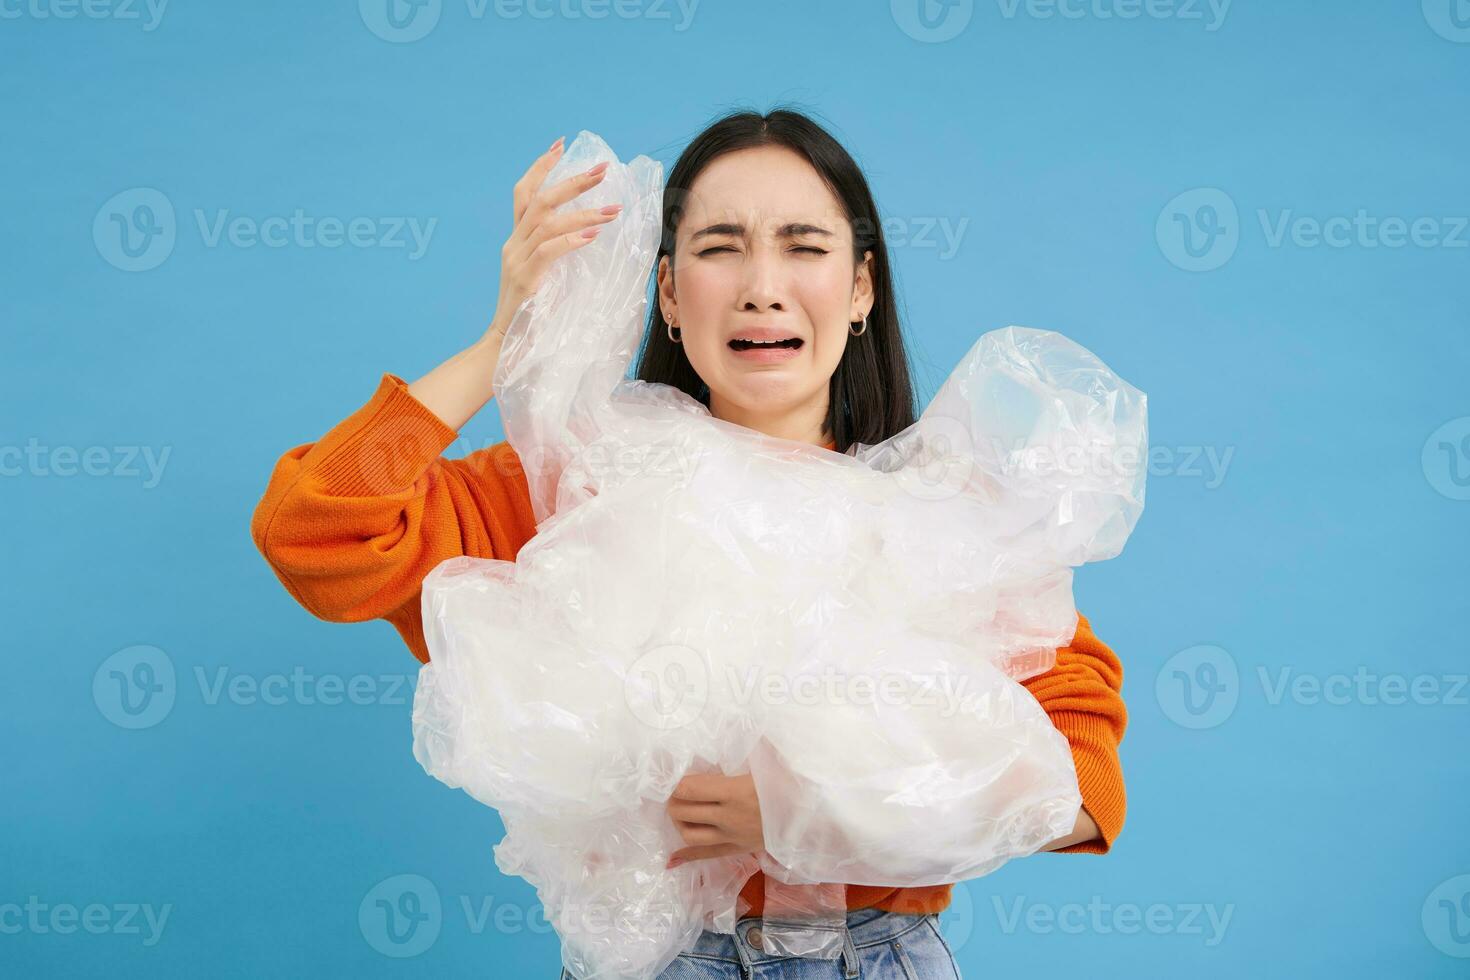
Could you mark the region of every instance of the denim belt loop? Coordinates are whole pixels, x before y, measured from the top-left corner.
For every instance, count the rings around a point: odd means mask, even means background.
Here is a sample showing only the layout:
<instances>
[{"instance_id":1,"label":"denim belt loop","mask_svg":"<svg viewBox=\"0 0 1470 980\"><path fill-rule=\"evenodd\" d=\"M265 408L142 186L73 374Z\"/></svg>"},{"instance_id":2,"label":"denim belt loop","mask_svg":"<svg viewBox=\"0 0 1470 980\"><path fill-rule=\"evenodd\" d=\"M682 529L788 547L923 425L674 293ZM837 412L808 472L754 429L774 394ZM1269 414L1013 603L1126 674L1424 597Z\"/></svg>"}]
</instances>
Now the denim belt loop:
<instances>
[{"instance_id":1,"label":"denim belt loop","mask_svg":"<svg viewBox=\"0 0 1470 980\"><path fill-rule=\"evenodd\" d=\"M851 930L844 924L844 944L842 957L844 962L844 979L851 980L860 976L860 968L859 959L851 933Z\"/></svg>"}]
</instances>

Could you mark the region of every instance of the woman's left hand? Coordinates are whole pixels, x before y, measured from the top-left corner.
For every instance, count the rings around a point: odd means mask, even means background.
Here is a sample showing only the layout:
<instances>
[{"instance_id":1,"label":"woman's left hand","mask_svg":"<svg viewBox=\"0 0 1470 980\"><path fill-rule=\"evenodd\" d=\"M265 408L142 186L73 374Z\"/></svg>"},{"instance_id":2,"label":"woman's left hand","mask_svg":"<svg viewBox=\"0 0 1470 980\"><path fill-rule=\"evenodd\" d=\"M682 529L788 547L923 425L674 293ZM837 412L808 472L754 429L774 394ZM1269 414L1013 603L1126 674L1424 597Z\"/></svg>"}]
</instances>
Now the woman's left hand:
<instances>
[{"instance_id":1,"label":"woman's left hand","mask_svg":"<svg viewBox=\"0 0 1470 980\"><path fill-rule=\"evenodd\" d=\"M677 784L667 804L667 811L687 846L674 851L667 866L671 868L683 862L758 851L764 848L763 830L758 799L752 775L688 774Z\"/></svg>"}]
</instances>

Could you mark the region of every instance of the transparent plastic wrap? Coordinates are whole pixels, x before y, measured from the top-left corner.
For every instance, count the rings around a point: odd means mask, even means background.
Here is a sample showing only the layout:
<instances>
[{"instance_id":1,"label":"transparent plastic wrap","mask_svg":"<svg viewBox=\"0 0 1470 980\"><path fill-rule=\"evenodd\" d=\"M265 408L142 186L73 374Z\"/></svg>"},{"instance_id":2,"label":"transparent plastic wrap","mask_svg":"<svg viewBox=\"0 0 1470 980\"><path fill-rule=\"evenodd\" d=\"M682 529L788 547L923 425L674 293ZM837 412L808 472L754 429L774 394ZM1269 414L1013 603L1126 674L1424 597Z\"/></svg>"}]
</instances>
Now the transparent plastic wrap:
<instances>
[{"instance_id":1,"label":"transparent plastic wrap","mask_svg":"<svg viewBox=\"0 0 1470 980\"><path fill-rule=\"evenodd\" d=\"M423 619L431 660L422 668L413 708L414 754L428 773L499 810L507 831L494 853L500 870L530 880L562 942L564 966L584 980L653 978L706 929L731 933L742 908L738 891L755 870L765 871L764 946L775 953L834 958L841 953L848 884L918 887L978 877L1071 831L1081 803L1068 743L1019 680L1047 670L1076 629L1071 568L1118 554L1144 506L1145 398L1086 350L1056 333L1011 326L980 336L914 426L881 443L840 453L759 433L712 417L700 403L668 386L624 379L644 331L649 276L659 240L662 168L644 156L623 165L599 138L583 130L547 178L550 182L608 160L604 181L564 207L626 206L598 239L560 259L512 321L493 381L508 439L522 459L539 527L512 562L460 557L441 563L423 582ZM678 781L697 771L752 776L759 794L765 850L664 868L670 854L685 845L664 808Z\"/></svg>"}]
</instances>

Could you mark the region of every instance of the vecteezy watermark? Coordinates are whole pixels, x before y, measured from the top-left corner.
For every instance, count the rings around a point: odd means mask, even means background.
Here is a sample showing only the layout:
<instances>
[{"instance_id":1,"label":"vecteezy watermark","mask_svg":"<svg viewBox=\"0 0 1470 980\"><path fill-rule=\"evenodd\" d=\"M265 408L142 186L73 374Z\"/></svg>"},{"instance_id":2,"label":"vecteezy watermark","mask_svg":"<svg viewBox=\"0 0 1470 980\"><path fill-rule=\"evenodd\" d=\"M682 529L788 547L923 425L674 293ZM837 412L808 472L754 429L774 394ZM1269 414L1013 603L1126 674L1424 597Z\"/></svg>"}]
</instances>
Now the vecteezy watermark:
<instances>
[{"instance_id":1,"label":"vecteezy watermark","mask_svg":"<svg viewBox=\"0 0 1470 980\"><path fill-rule=\"evenodd\" d=\"M963 949L969 942L975 930L975 901L972 888L975 878L954 883L952 888L949 903L938 915L937 929L945 943L956 953Z\"/></svg>"},{"instance_id":2,"label":"vecteezy watermark","mask_svg":"<svg viewBox=\"0 0 1470 980\"><path fill-rule=\"evenodd\" d=\"M624 675L624 699L634 717L651 728L666 731L684 727L698 718L708 701L710 690L710 666L705 657L690 647L678 644L660 644L649 649L632 663Z\"/></svg>"},{"instance_id":3,"label":"vecteezy watermark","mask_svg":"<svg viewBox=\"0 0 1470 980\"><path fill-rule=\"evenodd\" d=\"M1208 33L1218 31L1223 25L1234 0L995 0L1005 20L1013 20L1022 15L1032 19L1044 20L1056 18L1071 20L1091 19L1100 21L1149 19L1154 20L1175 20L1187 23L1199 22Z\"/></svg>"},{"instance_id":4,"label":"vecteezy watermark","mask_svg":"<svg viewBox=\"0 0 1470 980\"><path fill-rule=\"evenodd\" d=\"M1022 17L1034 20L1098 21L1167 20L1201 24L1206 32L1217 32L1225 21L1233 0L994 0L1000 16L1009 22ZM915 40L927 43L937 43L953 39L966 29L974 15L974 0L890 0L890 13L898 27Z\"/></svg>"},{"instance_id":5,"label":"vecteezy watermark","mask_svg":"<svg viewBox=\"0 0 1470 980\"><path fill-rule=\"evenodd\" d=\"M1456 43L1470 43L1470 0L1422 0L1422 12L1427 23L1441 37Z\"/></svg>"},{"instance_id":6,"label":"vecteezy watermark","mask_svg":"<svg viewBox=\"0 0 1470 980\"><path fill-rule=\"evenodd\" d=\"M1324 674L1300 670L1288 665L1258 666L1255 672L1263 704L1274 708L1288 703L1304 707L1357 705L1395 707L1409 704L1421 706L1470 707L1470 674L1452 673L1407 675L1395 672L1378 672L1360 664L1350 671L1336 671ZM1177 652L1164 663L1156 676L1155 693L1162 712L1185 729L1205 729L1217 727L1231 717L1244 691L1236 659L1221 646L1196 645Z\"/></svg>"},{"instance_id":7,"label":"vecteezy watermark","mask_svg":"<svg viewBox=\"0 0 1470 980\"><path fill-rule=\"evenodd\" d=\"M948 216L889 216L881 217L878 223L881 227L885 244L891 249L910 248L921 250L935 250L937 258L942 261L951 260L958 252L970 221L968 217L953 219ZM861 218L851 223L855 238L873 238L871 223Z\"/></svg>"},{"instance_id":8,"label":"vecteezy watermark","mask_svg":"<svg viewBox=\"0 0 1470 980\"><path fill-rule=\"evenodd\" d=\"M419 955L432 946L439 936L443 922L442 904L438 888L428 879L418 874L401 874L384 879L366 893L359 904L358 919L360 932L371 947L387 957L406 958Z\"/></svg>"},{"instance_id":9,"label":"vecteezy watermark","mask_svg":"<svg viewBox=\"0 0 1470 980\"><path fill-rule=\"evenodd\" d=\"M1255 211L1265 245L1270 248L1394 249L1407 247L1457 249L1470 248L1470 216L1421 216L1375 215L1360 207L1351 215L1320 217L1298 214L1290 208L1273 211L1263 208ZM1161 252L1170 263L1188 272L1205 272L1220 268L1234 256L1244 232L1236 203L1223 189L1207 187L1187 191L1170 200L1156 219L1155 236Z\"/></svg>"},{"instance_id":10,"label":"vecteezy watermark","mask_svg":"<svg viewBox=\"0 0 1470 980\"><path fill-rule=\"evenodd\" d=\"M969 703L970 677L945 673L879 669L870 671L843 669L833 665L790 671L771 670L760 664L724 664L716 675L707 657L691 648L677 644L661 644L640 655L624 676L624 697L633 716L651 727L664 731L685 726L697 719L708 703L713 681L719 681L722 705L744 709L756 703L767 707L884 706L935 710L942 718L956 717Z\"/></svg>"},{"instance_id":11,"label":"vecteezy watermark","mask_svg":"<svg viewBox=\"0 0 1470 980\"><path fill-rule=\"evenodd\" d=\"M1270 669L1264 666L1257 667L1257 676L1266 702L1273 707L1287 701L1299 705L1364 705L1368 706L1413 704L1422 706L1439 705L1458 707L1470 707L1470 674L1418 674L1410 676L1394 672L1379 674L1360 664L1352 673L1334 672L1325 675L1298 671L1288 665Z\"/></svg>"},{"instance_id":12,"label":"vecteezy watermark","mask_svg":"<svg viewBox=\"0 0 1470 980\"><path fill-rule=\"evenodd\" d=\"M312 673L297 665L288 673L249 674L236 672L223 665L210 670L196 664L192 673L201 703L209 707L224 704L243 707L292 705L299 706L377 705L400 706L411 704L417 675ZM152 728L164 720L174 708L180 691L173 659L156 645L134 645L115 652L100 664L93 676L93 700L101 715L120 727L130 729Z\"/></svg>"},{"instance_id":13,"label":"vecteezy watermark","mask_svg":"<svg viewBox=\"0 0 1470 980\"><path fill-rule=\"evenodd\" d=\"M152 188L134 188L117 193L100 207L93 221L93 241L100 255L113 266L127 272L140 272L156 268L171 255L176 243L177 228L173 203L161 192Z\"/></svg>"},{"instance_id":14,"label":"vecteezy watermark","mask_svg":"<svg viewBox=\"0 0 1470 980\"><path fill-rule=\"evenodd\" d=\"M196 664L194 674L204 704L212 706L224 702L239 706L266 705L270 706L403 705L409 704L415 687L413 676L400 674L357 674L346 676L332 673L314 674L297 665L288 674L274 673L258 676L230 671L229 667L221 666L209 672Z\"/></svg>"},{"instance_id":15,"label":"vecteezy watermark","mask_svg":"<svg viewBox=\"0 0 1470 980\"><path fill-rule=\"evenodd\" d=\"M1470 500L1470 415L1447 421L1432 432L1426 440L1421 451L1421 466L1427 480L1435 491L1450 499L1463 501Z\"/></svg>"},{"instance_id":16,"label":"vecteezy watermark","mask_svg":"<svg viewBox=\"0 0 1470 980\"><path fill-rule=\"evenodd\" d=\"M993 437L973 446L967 427L955 420L937 416L922 421L915 431L894 441L894 455L889 465L897 465L896 475L906 492L928 501L949 499L969 487L979 459L985 459L984 470L1013 479L1046 479L1061 477L1115 488L1121 493L1146 470L1147 476L1198 479L1206 490L1216 490L1223 484L1236 452L1236 446L1188 445L1143 447L1112 442L1032 445L1024 438L1009 443Z\"/></svg>"},{"instance_id":17,"label":"vecteezy watermark","mask_svg":"<svg viewBox=\"0 0 1470 980\"><path fill-rule=\"evenodd\" d=\"M1207 644L1189 647L1174 654L1161 667L1156 678L1155 688L1156 698L1165 715L1182 727L1194 729L1213 728L1227 720L1234 711L1239 697L1239 674L1234 658L1222 647Z\"/></svg>"},{"instance_id":18,"label":"vecteezy watermark","mask_svg":"<svg viewBox=\"0 0 1470 980\"><path fill-rule=\"evenodd\" d=\"M32 437L23 445L0 445L0 477L26 477L65 478L77 476L122 478L147 477L142 484L144 489L153 489L158 485L172 450L171 446L158 447L131 445L78 447L69 445L51 446L42 444L36 437ZM140 459L147 470L146 474L137 467Z\"/></svg>"},{"instance_id":19,"label":"vecteezy watermark","mask_svg":"<svg viewBox=\"0 0 1470 980\"><path fill-rule=\"evenodd\" d=\"M1239 216L1235 203L1225 192L1217 188L1199 188L1179 194L1164 206L1156 221L1155 237L1161 251L1172 264L1187 271L1204 272L1221 267L1232 258L1240 242Z\"/></svg>"},{"instance_id":20,"label":"vecteezy watermark","mask_svg":"<svg viewBox=\"0 0 1470 980\"><path fill-rule=\"evenodd\" d=\"M815 707L824 705L868 707L878 705L911 708L937 709L939 716L949 718L957 715L965 701L970 679L967 675L887 670L875 672L841 669L828 664L815 671L780 672L767 670L761 665L748 665L743 669L727 666L727 687L733 694L732 704L743 706L758 703L769 706Z\"/></svg>"},{"instance_id":21,"label":"vecteezy watermark","mask_svg":"<svg viewBox=\"0 0 1470 980\"><path fill-rule=\"evenodd\" d=\"M974 15L974 0L890 0L890 12L897 26L906 34L916 40L926 43L938 43L950 40L964 31Z\"/></svg>"},{"instance_id":22,"label":"vecteezy watermark","mask_svg":"<svg viewBox=\"0 0 1470 980\"><path fill-rule=\"evenodd\" d=\"M1443 881L1427 895L1421 910L1421 924L1426 937L1435 948L1446 955L1457 958L1470 958L1470 874L1462 874Z\"/></svg>"},{"instance_id":23,"label":"vecteezy watermark","mask_svg":"<svg viewBox=\"0 0 1470 980\"><path fill-rule=\"evenodd\" d=\"M408 873L387 877L368 890L358 906L359 930L369 946L383 955L395 958L408 958L420 955L432 947L446 928L459 920L450 910L458 910L467 934L479 936L489 931L502 935L536 934L545 935L556 931L565 936L603 936L631 932L630 910L625 906L561 904L555 909L555 927L540 902L524 905L514 902L499 901L492 895L459 894L446 901L433 881L423 875ZM666 855L656 857L661 865Z\"/></svg>"},{"instance_id":24,"label":"vecteezy watermark","mask_svg":"<svg viewBox=\"0 0 1470 980\"><path fill-rule=\"evenodd\" d=\"M0 20L12 20L27 19L39 21L53 20L68 21L80 18L88 20L107 20L139 23L144 32L153 32L160 24L169 0L0 0Z\"/></svg>"},{"instance_id":25,"label":"vecteezy watermark","mask_svg":"<svg viewBox=\"0 0 1470 980\"><path fill-rule=\"evenodd\" d=\"M450 429L431 428L422 430L391 432L361 446L356 455L356 476L363 486L385 490L409 485L441 456L452 456L452 447L463 444L463 451L452 461L464 470L485 477L522 479L534 485L541 477L581 481L575 485L595 491L644 479L655 481L663 488L686 487L691 483L704 450L668 442L651 442L634 445L589 444L575 458L576 473L567 472L567 452L551 447L531 447L523 453L486 452L496 444L490 439L478 448L462 437L450 441Z\"/></svg>"},{"instance_id":26,"label":"vecteezy watermark","mask_svg":"<svg viewBox=\"0 0 1470 980\"><path fill-rule=\"evenodd\" d=\"M93 700L101 714L115 725L127 729L145 729L158 724L171 712L177 695L176 678L173 662L163 650L151 645L133 645L117 651L105 659L93 674Z\"/></svg>"},{"instance_id":27,"label":"vecteezy watermark","mask_svg":"<svg viewBox=\"0 0 1470 980\"><path fill-rule=\"evenodd\" d=\"M411 216L316 216L299 207L286 214L259 216L233 214L228 208L192 209L193 222L203 246L212 249L227 246L240 249L265 248L335 249L339 248L405 250L411 262L423 257L428 248L439 218L422 219ZM172 201L158 189L140 187L123 191L104 202L93 219L93 241L101 257L116 268L130 273L152 270L168 259L176 246L179 230Z\"/></svg>"},{"instance_id":28,"label":"vecteezy watermark","mask_svg":"<svg viewBox=\"0 0 1470 980\"><path fill-rule=\"evenodd\" d=\"M160 940L173 907L172 902L156 907L149 903L88 903L81 906L68 902L50 903L42 901L39 896L30 895L25 903L13 902L0 903L0 935L36 934L72 935L79 931L94 935L142 936L143 947L154 947Z\"/></svg>"},{"instance_id":29,"label":"vecteezy watermark","mask_svg":"<svg viewBox=\"0 0 1470 980\"><path fill-rule=\"evenodd\" d=\"M1087 903L1074 902L1058 904L1028 901L1023 895L1007 901L996 894L991 900L1001 931L1009 936L1019 931L1041 935L1055 934L1133 935L1144 933L1155 936L1171 935L1199 937L1204 947L1216 947L1223 941L1235 909L1234 902L1219 906L1214 903L1118 903L1104 901L1100 895L1093 895Z\"/></svg>"},{"instance_id":30,"label":"vecteezy watermark","mask_svg":"<svg viewBox=\"0 0 1470 980\"><path fill-rule=\"evenodd\" d=\"M1288 240L1297 248L1327 247L1337 249L1354 248L1470 248L1470 216L1421 216L1412 218L1373 215L1360 207L1352 216L1332 216L1322 219L1305 215L1296 215L1292 209L1282 209L1273 214L1267 209L1258 209L1257 216L1268 247L1281 249Z\"/></svg>"},{"instance_id":31,"label":"vecteezy watermark","mask_svg":"<svg viewBox=\"0 0 1470 980\"><path fill-rule=\"evenodd\" d=\"M996 458L1004 461L1008 472L1024 472L1030 475L1107 478L1111 477L1134 478L1145 468L1150 477L1200 478L1205 489L1213 490L1222 485L1236 450L1236 446L1190 445L1173 446L1157 445L1148 447L1146 461L1139 447L1114 443L1030 446L1024 439L1007 446L999 440L992 440Z\"/></svg>"},{"instance_id":32,"label":"vecteezy watermark","mask_svg":"<svg viewBox=\"0 0 1470 980\"><path fill-rule=\"evenodd\" d=\"M688 30L692 23L700 0L464 0L464 14L470 21L481 21L491 17L504 21L561 19L601 21L610 18L669 23L676 34ZM445 0L358 0L359 17L371 33L383 40L395 43L411 43L427 37L438 25L445 10Z\"/></svg>"}]
</instances>

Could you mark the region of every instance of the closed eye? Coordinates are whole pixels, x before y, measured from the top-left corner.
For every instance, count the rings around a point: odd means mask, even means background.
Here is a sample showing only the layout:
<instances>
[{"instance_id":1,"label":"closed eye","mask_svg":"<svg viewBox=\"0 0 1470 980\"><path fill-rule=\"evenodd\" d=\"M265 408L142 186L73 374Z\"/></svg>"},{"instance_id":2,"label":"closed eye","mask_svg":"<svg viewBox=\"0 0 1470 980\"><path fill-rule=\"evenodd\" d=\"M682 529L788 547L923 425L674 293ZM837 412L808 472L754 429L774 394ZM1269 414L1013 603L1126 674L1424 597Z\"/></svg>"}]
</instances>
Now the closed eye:
<instances>
[{"instance_id":1,"label":"closed eye","mask_svg":"<svg viewBox=\"0 0 1470 980\"><path fill-rule=\"evenodd\" d=\"M732 252L736 250L730 246L717 246L699 251L696 255L703 256L718 252ZM795 252L804 252L817 255L823 255L828 254L826 250L810 246L797 246L791 250Z\"/></svg>"}]
</instances>

